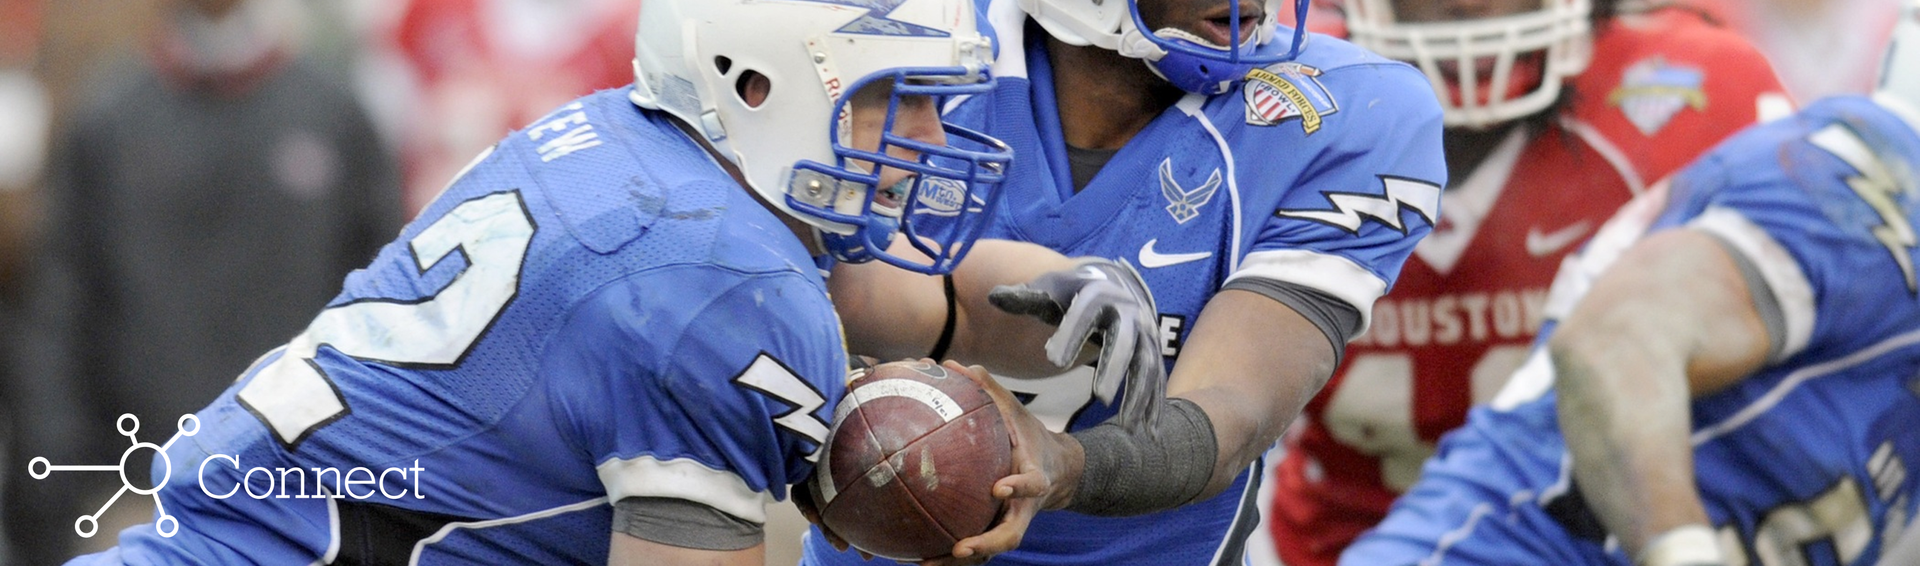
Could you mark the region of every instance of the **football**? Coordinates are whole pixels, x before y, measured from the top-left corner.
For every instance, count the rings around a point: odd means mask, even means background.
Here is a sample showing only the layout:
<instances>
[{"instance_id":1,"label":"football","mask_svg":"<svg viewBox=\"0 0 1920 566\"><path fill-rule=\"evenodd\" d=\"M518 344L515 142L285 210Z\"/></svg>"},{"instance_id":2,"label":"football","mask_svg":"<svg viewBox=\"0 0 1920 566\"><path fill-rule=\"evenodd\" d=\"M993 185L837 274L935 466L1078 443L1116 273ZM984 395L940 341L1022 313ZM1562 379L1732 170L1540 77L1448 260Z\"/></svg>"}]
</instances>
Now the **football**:
<instances>
[{"instance_id":1,"label":"football","mask_svg":"<svg viewBox=\"0 0 1920 566\"><path fill-rule=\"evenodd\" d=\"M944 366L925 361L880 364L849 382L848 393L836 410L829 439L809 487L823 523L853 546L877 556L906 561L947 556L957 541L984 532L1000 517L1003 503L991 495L992 484L1011 473L1011 437L1000 413L988 393L962 372L976 372L950 362Z\"/></svg>"}]
</instances>

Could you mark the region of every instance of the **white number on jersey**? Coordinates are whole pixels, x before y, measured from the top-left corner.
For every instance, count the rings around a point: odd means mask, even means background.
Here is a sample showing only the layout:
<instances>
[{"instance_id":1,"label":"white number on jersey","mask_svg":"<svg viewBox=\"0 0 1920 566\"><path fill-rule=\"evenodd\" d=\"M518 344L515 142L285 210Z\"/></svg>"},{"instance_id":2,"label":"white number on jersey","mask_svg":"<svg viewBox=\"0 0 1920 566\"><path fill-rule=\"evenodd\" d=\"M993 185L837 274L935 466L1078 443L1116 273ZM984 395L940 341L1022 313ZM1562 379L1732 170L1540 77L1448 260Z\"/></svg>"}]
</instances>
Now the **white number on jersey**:
<instances>
[{"instance_id":1,"label":"white number on jersey","mask_svg":"<svg viewBox=\"0 0 1920 566\"><path fill-rule=\"evenodd\" d=\"M993 376L999 383L1022 400L1029 411L1049 429L1056 432L1064 432L1081 410L1093 402L1093 387L1095 372L1091 366L1080 366L1059 375L1037 379L1024 379Z\"/></svg>"},{"instance_id":2,"label":"white number on jersey","mask_svg":"<svg viewBox=\"0 0 1920 566\"><path fill-rule=\"evenodd\" d=\"M1839 564L1851 564L1859 559L1873 539L1873 526L1867 510L1860 485L1853 477L1846 477L1810 500L1781 506L1767 512L1758 524L1753 539L1753 547L1760 566L1809 566L1813 563L1809 555L1811 545L1827 541ZM1739 552L1731 552L1729 566L1748 566L1745 556ZM1726 540L1731 525L1722 529L1722 538Z\"/></svg>"},{"instance_id":3,"label":"white number on jersey","mask_svg":"<svg viewBox=\"0 0 1920 566\"><path fill-rule=\"evenodd\" d=\"M773 418L774 422L779 427L810 440L817 446L824 445L829 433L829 425L814 414L826 403L825 396L784 364L770 355L762 352L741 374L732 379L734 383L765 395L794 408ZM820 452L818 448L806 458L810 461L816 460ZM842 405L850 409L852 404Z\"/></svg>"},{"instance_id":4,"label":"white number on jersey","mask_svg":"<svg viewBox=\"0 0 1920 566\"><path fill-rule=\"evenodd\" d=\"M409 242L416 267L421 274L458 252L466 257L467 267L434 295L417 299L362 299L324 310L305 331L293 339L276 361L261 370L237 395L238 400L270 427L289 449L318 429L348 413L345 401L313 359L323 345L347 356L382 364L453 367L460 360L516 295L521 266L535 231L520 194L515 191L490 194L460 204Z\"/></svg>"},{"instance_id":5,"label":"white number on jersey","mask_svg":"<svg viewBox=\"0 0 1920 566\"><path fill-rule=\"evenodd\" d=\"M1425 461L1435 450L1434 444L1420 439L1416 427L1414 413L1416 409L1414 383L1416 372L1412 356L1402 353L1374 353L1357 356L1347 363L1342 381L1329 400L1321 419L1330 434L1344 445L1381 460L1382 483L1398 492L1403 492L1415 482ZM1527 356L1528 347L1518 345L1501 345L1489 348L1475 364L1471 374L1472 400L1474 404L1486 403L1505 384L1508 378Z\"/></svg>"}]
</instances>

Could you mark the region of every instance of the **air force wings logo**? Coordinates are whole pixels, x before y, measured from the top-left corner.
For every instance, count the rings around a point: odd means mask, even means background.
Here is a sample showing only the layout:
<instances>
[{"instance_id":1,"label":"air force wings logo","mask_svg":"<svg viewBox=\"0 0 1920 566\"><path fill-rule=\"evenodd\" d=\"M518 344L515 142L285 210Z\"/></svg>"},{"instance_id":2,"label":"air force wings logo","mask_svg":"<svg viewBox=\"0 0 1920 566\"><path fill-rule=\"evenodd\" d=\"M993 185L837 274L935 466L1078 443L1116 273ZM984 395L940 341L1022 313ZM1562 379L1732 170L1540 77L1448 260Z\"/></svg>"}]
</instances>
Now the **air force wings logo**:
<instances>
[{"instance_id":1,"label":"air force wings logo","mask_svg":"<svg viewBox=\"0 0 1920 566\"><path fill-rule=\"evenodd\" d=\"M1438 217L1441 189L1439 185L1419 180L1381 175L1384 190L1382 194L1328 192L1323 194L1334 210L1281 210L1276 212L1277 216L1307 219L1335 226L1357 234L1362 223L1369 219L1403 233L1407 233L1407 227L1401 220L1401 210L1410 208L1431 226Z\"/></svg>"},{"instance_id":2,"label":"air force wings logo","mask_svg":"<svg viewBox=\"0 0 1920 566\"><path fill-rule=\"evenodd\" d=\"M1189 191L1182 188L1175 179L1170 158L1164 159L1159 168L1159 177L1162 194L1170 204L1165 208L1180 225L1198 217L1200 208L1207 204L1217 191L1222 182L1221 172L1216 168L1208 179L1199 187Z\"/></svg>"},{"instance_id":3,"label":"air force wings logo","mask_svg":"<svg viewBox=\"0 0 1920 566\"><path fill-rule=\"evenodd\" d=\"M949 33L942 30L893 19L888 16L907 0L797 0L804 2L837 5L868 9L867 13L840 28L835 32L844 33L874 35L919 37L950 37Z\"/></svg>"}]
</instances>

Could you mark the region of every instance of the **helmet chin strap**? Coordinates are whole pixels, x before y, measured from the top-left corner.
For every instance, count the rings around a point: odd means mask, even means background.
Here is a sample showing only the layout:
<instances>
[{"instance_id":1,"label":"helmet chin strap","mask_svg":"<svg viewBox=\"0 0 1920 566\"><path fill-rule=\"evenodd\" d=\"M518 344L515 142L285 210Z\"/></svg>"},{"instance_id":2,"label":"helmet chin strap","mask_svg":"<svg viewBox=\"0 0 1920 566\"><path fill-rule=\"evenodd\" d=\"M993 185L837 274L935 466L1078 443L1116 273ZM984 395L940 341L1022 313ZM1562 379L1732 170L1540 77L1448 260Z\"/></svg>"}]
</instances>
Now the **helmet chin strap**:
<instances>
[{"instance_id":1,"label":"helmet chin strap","mask_svg":"<svg viewBox=\"0 0 1920 566\"><path fill-rule=\"evenodd\" d=\"M1165 57L1168 51L1147 38L1145 34L1128 23L1115 50L1124 57L1139 59L1150 64L1158 61Z\"/></svg>"},{"instance_id":2,"label":"helmet chin strap","mask_svg":"<svg viewBox=\"0 0 1920 566\"><path fill-rule=\"evenodd\" d=\"M1115 51L1122 56L1141 60L1158 77L1186 91L1211 95L1226 92L1245 70L1252 68L1252 64L1237 65L1246 69L1230 70L1222 74L1220 70L1236 66L1224 61L1205 61L1200 57L1189 53L1172 51L1155 41L1130 22L1123 22L1122 34ZM1231 50L1185 30L1169 26L1153 33L1161 41L1180 41L1199 47L1227 52L1238 51L1245 55L1258 46L1266 44L1273 36L1272 26L1261 25L1250 37L1244 38L1240 46ZM1212 66L1216 70L1211 75L1205 70ZM1195 69L1201 72L1196 76Z\"/></svg>"}]
</instances>

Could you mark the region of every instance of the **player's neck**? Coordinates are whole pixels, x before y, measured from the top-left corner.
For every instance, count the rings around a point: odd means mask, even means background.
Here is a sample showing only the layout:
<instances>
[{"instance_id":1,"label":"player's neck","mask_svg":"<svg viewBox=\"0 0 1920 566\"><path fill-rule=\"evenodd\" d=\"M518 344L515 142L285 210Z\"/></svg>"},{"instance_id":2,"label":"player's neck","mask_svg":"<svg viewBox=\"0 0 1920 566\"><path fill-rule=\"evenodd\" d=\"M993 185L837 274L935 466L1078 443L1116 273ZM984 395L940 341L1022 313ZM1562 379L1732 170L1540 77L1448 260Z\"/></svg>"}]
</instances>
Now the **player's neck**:
<instances>
[{"instance_id":1,"label":"player's neck","mask_svg":"<svg viewBox=\"0 0 1920 566\"><path fill-rule=\"evenodd\" d=\"M1047 43L1057 106L1065 141L1070 146L1088 149L1118 149L1162 112L1180 99L1183 93L1151 72L1140 60L1123 57L1112 51L1092 46L1072 46L1049 37Z\"/></svg>"},{"instance_id":2,"label":"player's neck","mask_svg":"<svg viewBox=\"0 0 1920 566\"><path fill-rule=\"evenodd\" d=\"M1459 128L1449 128L1444 131L1443 143L1448 169L1448 178L1456 181L1467 178L1515 128L1520 125L1522 121L1512 121L1481 129Z\"/></svg>"},{"instance_id":3,"label":"player's neck","mask_svg":"<svg viewBox=\"0 0 1920 566\"><path fill-rule=\"evenodd\" d=\"M691 128L677 119L669 121L691 139L697 142L708 154L738 185L745 192L782 222L806 248L810 256L820 256L826 253L812 226L783 211L769 202L750 186L743 172L731 161L726 158Z\"/></svg>"}]
</instances>

